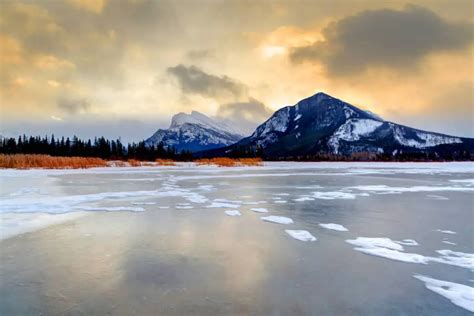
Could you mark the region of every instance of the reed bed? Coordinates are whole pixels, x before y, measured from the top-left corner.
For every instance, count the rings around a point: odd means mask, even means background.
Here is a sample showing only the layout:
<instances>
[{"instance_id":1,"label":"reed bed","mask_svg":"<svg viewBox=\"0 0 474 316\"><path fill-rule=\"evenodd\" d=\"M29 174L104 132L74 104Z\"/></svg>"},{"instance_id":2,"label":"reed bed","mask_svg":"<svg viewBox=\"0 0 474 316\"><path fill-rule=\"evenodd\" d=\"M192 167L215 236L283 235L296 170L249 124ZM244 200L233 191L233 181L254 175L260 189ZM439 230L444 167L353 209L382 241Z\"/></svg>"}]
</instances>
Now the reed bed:
<instances>
[{"instance_id":1,"label":"reed bed","mask_svg":"<svg viewBox=\"0 0 474 316\"><path fill-rule=\"evenodd\" d=\"M259 158L238 158L216 157L218 158L204 159L199 159L194 161L198 165L216 165L220 167L228 167L251 166L261 166L263 161Z\"/></svg>"},{"instance_id":2,"label":"reed bed","mask_svg":"<svg viewBox=\"0 0 474 316\"><path fill-rule=\"evenodd\" d=\"M108 162L100 158L82 157L56 157L47 155L33 154L0 154L0 168L10 168L23 169L36 168L59 169L76 169L98 167L104 167L108 166Z\"/></svg>"},{"instance_id":3,"label":"reed bed","mask_svg":"<svg viewBox=\"0 0 474 316\"><path fill-rule=\"evenodd\" d=\"M155 161L158 166L176 166L176 162L170 159L156 159Z\"/></svg>"}]
</instances>

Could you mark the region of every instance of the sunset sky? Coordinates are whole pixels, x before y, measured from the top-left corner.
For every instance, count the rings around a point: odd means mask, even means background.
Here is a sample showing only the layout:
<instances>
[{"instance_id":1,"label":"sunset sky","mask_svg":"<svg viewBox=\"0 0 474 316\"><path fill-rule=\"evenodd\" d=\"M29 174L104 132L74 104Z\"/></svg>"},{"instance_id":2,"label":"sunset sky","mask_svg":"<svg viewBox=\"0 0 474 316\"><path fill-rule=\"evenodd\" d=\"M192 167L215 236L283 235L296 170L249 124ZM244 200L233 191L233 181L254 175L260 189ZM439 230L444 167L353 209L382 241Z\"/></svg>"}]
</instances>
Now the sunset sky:
<instances>
[{"instance_id":1,"label":"sunset sky","mask_svg":"<svg viewBox=\"0 0 474 316\"><path fill-rule=\"evenodd\" d=\"M197 110L211 116L230 117L249 126L262 122L278 109L321 91L378 114L385 119L418 128L462 136L474 137L473 91L474 77L474 2L470 0L395 1L336 0L290 1L223 1L71 0L15 1L1 0L0 5L0 89L1 119L0 134L7 136L26 134L91 137L97 136L120 137L126 141L138 141L151 135L157 128L167 127L172 114Z\"/></svg>"}]
</instances>

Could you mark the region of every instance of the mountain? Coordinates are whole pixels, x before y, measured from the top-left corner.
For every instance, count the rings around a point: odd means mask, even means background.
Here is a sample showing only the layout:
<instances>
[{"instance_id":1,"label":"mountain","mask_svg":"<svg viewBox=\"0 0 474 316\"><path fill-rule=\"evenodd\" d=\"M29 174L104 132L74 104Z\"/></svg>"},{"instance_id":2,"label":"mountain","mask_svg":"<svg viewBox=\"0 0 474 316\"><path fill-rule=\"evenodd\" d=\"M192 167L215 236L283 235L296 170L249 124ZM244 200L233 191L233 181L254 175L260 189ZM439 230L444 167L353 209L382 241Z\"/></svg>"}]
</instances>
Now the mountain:
<instances>
[{"instance_id":1,"label":"mountain","mask_svg":"<svg viewBox=\"0 0 474 316\"><path fill-rule=\"evenodd\" d=\"M251 136L245 138L233 145L220 149L199 153L203 156L238 155L243 152L262 150L265 157L272 159L283 159L308 158L324 155L350 156L356 153L375 154L389 156L405 153L430 153L436 156L457 153L466 155L466 152L474 152L474 139L457 137L415 129L384 120L380 117L368 111L364 111L350 104L323 93L318 93L310 97L302 100L293 106L287 106L277 111L265 122L258 127Z\"/></svg>"},{"instance_id":2,"label":"mountain","mask_svg":"<svg viewBox=\"0 0 474 316\"><path fill-rule=\"evenodd\" d=\"M243 138L228 122L218 122L197 111L192 111L191 114L179 113L173 116L169 129L160 129L144 142L148 146L156 146L162 142L165 147L173 146L177 151L186 150L193 152L223 147L227 146L236 142Z\"/></svg>"}]
</instances>

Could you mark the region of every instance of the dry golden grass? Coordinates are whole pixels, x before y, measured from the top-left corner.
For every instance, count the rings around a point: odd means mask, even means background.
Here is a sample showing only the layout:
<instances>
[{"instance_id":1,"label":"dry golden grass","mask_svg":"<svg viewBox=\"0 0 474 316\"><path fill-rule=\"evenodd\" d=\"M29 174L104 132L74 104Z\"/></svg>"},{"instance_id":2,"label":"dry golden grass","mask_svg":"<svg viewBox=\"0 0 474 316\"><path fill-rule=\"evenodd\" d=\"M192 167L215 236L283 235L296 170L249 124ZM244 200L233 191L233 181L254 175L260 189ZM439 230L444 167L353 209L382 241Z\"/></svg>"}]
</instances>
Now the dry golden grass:
<instances>
[{"instance_id":1,"label":"dry golden grass","mask_svg":"<svg viewBox=\"0 0 474 316\"><path fill-rule=\"evenodd\" d=\"M155 162L156 162L158 166L174 166L176 165L175 161L174 161L170 159L156 159Z\"/></svg>"},{"instance_id":2,"label":"dry golden grass","mask_svg":"<svg viewBox=\"0 0 474 316\"><path fill-rule=\"evenodd\" d=\"M260 166L264 163L263 162L261 158L241 158L240 160L239 158L239 163L245 166Z\"/></svg>"},{"instance_id":3,"label":"dry golden grass","mask_svg":"<svg viewBox=\"0 0 474 316\"><path fill-rule=\"evenodd\" d=\"M247 166L261 166L263 161L259 158L243 158L235 159L224 157L216 157L218 158L204 159L199 159L194 162L198 165L216 165L220 167L226 167Z\"/></svg>"},{"instance_id":4,"label":"dry golden grass","mask_svg":"<svg viewBox=\"0 0 474 316\"><path fill-rule=\"evenodd\" d=\"M133 159L128 159L127 161L129 165L129 166L136 167L140 167L142 165L140 161Z\"/></svg>"},{"instance_id":5,"label":"dry golden grass","mask_svg":"<svg viewBox=\"0 0 474 316\"><path fill-rule=\"evenodd\" d=\"M80 157L55 157L47 155L29 154L11 154L13 155L0 154L0 168L13 168L22 169L37 168L60 169L73 169L97 167L103 167L108 166L108 162L100 158Z\"/></svg>"},{"instance_id":6,"label":"dry golden grass","mask_svg":"<svg viewBox=\"0 0 474 316\"><path fill-rule=\"evenodd\" d=\"M117 160L109 162L109 166L114 167L128 167L128 164L124 161L120 160Z\"/></svg>"}]
</instances>

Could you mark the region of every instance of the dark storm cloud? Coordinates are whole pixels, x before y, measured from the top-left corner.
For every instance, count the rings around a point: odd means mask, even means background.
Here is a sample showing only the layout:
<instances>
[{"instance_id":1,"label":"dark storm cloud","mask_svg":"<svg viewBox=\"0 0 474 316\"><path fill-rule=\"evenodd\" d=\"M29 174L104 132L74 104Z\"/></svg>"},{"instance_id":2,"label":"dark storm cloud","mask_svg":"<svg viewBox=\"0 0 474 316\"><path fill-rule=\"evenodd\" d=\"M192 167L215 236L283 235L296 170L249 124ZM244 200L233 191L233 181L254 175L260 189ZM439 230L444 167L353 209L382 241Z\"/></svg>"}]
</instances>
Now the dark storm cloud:
<instances>
[{"instance_id":1,"label":"dark storm cloud","mask_svg":"<svg viewBox=\"0 0 474 316\"><path fill-rule=\"evenodd\" d=\"M68 114L74 114L86 112L90 109L90 105L89 101L83 98L60 98L57 102L57 107L62 111Z\"/></svg>"},{"instance_id":2,"label":"dark storm cloud","mask_svg":"<svg viewBox=\"0 0 474 316\"><path fill-rule=\"evenodd\" d=\"M168 73L176 77L181 88L184 93L198 94L209 97L217 98L223 96L232 96L237 98L245 94L247 89L245 85L225 75L221 76L210 74L195 66L187 66L180 64L173 67L169 67L167 70Z\"/></svg>"},{"instance_id":3,"label":"dark storm cloud","mask_svg":"<svg viewBox=\"0 0 474 316\"><path fill-rule=\"evenodd\" d=\"M296 63L306 61L318 61L323 63L331 74L338 75L352 74L363 71L372 66L404 67L413 66L429 53L440 51L456 50L466 48L473 40L473 23L451 22L443 19L430 10L417 6L410 5L401 10L384 9L364 11L356 15L347 17L330 24L322 31L325 41L318 41L311 45L293 48L290 54L291 60Z\"/></svg>"}]
</instances>

